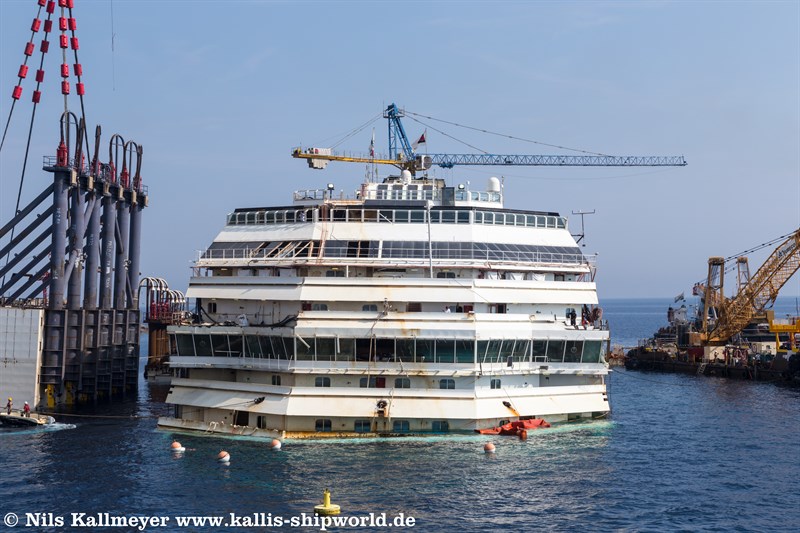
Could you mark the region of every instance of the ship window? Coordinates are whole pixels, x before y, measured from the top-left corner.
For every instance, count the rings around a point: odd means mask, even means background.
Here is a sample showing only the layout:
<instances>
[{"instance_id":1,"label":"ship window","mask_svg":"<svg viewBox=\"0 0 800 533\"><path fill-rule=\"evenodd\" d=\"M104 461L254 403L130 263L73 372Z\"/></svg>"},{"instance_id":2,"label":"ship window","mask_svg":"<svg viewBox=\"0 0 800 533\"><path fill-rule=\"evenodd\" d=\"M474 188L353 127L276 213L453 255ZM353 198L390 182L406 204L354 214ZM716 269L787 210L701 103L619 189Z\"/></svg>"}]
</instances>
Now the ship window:
<instances>
[{"instance_id":1,"label":"ship window","mask_svg":"<svg viewBox=\"0 0 800 533\"><path fill-rule=\"evenodd\" d=\"M565 343L565 341L561 340L550 340L548 343L547 354L548 360L552 362L563 362Z\"/></svg>"},{"instance_id":2,"label":"ship window","mask_svg":"<svg viewBox=\"0 0 800 533\"><path fill-rule=\"evenodd\" d=\"M194 337L195 352L197 356L213 356L212 346L209 334L195 334Z\"/></svg>"},{"instance_id":3,"label":"ship window","mask_svg":"<svg viewBox=\"0 0 800 533\"><path fill-rule=\"evenodd\" d=\"M220 356L229 357L231 354L230 349L228 345L228 339L227 335L212 335L212 344L214 352L214 356Z\"/></svg>"},{"instance_id":4,"label":"ship window","mask_svg":"<svg viewBox=\"0 0 800 533\"><path fill-rule=\"evenodd\" d=\"M489 307L489 312L492 313L500 314L504 314L507 312L507 308L506 304L490 304Z\"/></svg>"},{"instance_id":5,"label":"ship window","mask_svg":"<svg viewBox=\"0 0 800 533\"><path fill-rule=\"evenodd\" d=\"M425 215L425 211L421 210L411 210L410 213L410 218L412 223L424 223L426 220Z\"/></svg>"},{"instance_id":6,"label":"ship window","mask_svg":"<svg viewBox=\"0 0 800 533\"><path fill-rule=\"evenodd\" d=\"M444 279L452 279L456 277L455 272L446 271L444 272L438 272L437 274L437 278Z\"/></svg>"},{"instance_id":7,"label":"ship window","mask_svg":"<svg viewBox=\"0 0 800 533\"><path fill-rule=\"evenodd\" d=\"M335 359L335 343L336 339L332 337L318 337L316 340L316 360L321 361L331 361Z\"/></svg>"},{"instance_id":8,"label":"ship window","mask_svg":"<svg viewBox=\"0 0 800 533\"><path fill-rule=\"evenodd\" d=\"M513 360L518 362L527 361L528 357L530 341L520 339L516 341L513 351Z\"/></svg>"},{"instance_id":9,"label":"ship window","mask_svg":"<svg viewBox=\"0 0 800 533\"><path fill-rule=\"evenodd\" d=\"M547 360L546 355L547 340L532 340L532 351L533 361L540 362L544 362Z\"/></svg>"},{"instance_id":10,"label":"ship window","mask_svg":"<svg viewBox=\"0 0 800 533\"><path fill-rule=\"evenodd\" d=\"M302 340L298 338L296 345L297 360L314 360L315 352L315 338L303 339Z\"/></svg>"},{"instance_id":11,"label":"ship window","mask_svg":"<svg viewBox=\"0 0 800 533\"><path fill-rule=\"evenodd\" d=\"M456 352L456 363L474 363L474 340L456 340L455 346Z\"/></svg>"},{"instance_id":12,"label":"ship window","mask_svg":"<svg viewBox=\"0 0 800 533\"><path fill-rule=\"evenodd\" d=\"M330 387L331 385L331 381L330 377L316 377L315 380L315 387Z\"/></svg>"},{"instance_id":13,"label":"ship window","mask_svg":"<svg viewBox=\"0 0 800 533\"><path fill-rule=\"evenodd\" d=\"M413 302L409 302L407 305L407 312L420 312L422 311L421 307L421 303Z\"/></svg>"},{"instance_id":14,"label":"ship window","mask_svg":"<svg viewBox=\"0 0 800 533\"><path fill-rule=\"evenodd\" d=\"M267 427L266 416L262 415L258 415L257 418L257 428L260 429L266 429Z\"/></svg>"},{"instance_id":15,"label":"ship window","mask_svg":"<svg viewBox=\"0 0 800 533\"><path fill-rule=\"evenodd\" d=\"M442 211L441 214L441 222L444 223L455 223L456 221L456 212L454 211Z\"/></svg>"},{"instance_id":16,"label":"ship window","mask_svg":"<svg viewBox=\"0 0 800 533\"><path fill-rule=\"evenodd\" d=\"M177 334L173 336L177 345L177 351L178 355L187 356L195 356L195 351L194 346L192 342L193 338L191 334Z\"/></svg>"},{"instance_id":17,"label":"ship window","mask_svg":"<svg viewBox=\"0 0 800 533\"><path fill-rule=\"evenodd\" d=\"M292 342L291 339L287 339L288 343L284 343L284 338L276 336L270 336L269 340L271 344L271 349L276 359L290 359L294 354L294 349L291 344L289 344L289 348L287 350L287 344Z\"/></svg>"},{"instance_id":18,"label":"ship window","mask_svg":"<svg viewBox=\"0 0 800 533\"><path fill-rule=\"evenodd\" d=\"M338 338L337 341L337 348L336 361L350 361L354 360L354 352L355 344L354 339L350 338Z\"/></svg>"},{"instance_id":19,"label":"ship window","mask_svg":"<svg viewBox=\"0 0 800 533\"><path fill-rule=\"evenodd\" d=\"M326 273L326 277L345 277L345 272L342 270L335 269L333 270L327 270Z\"/></svg>"},{"instance_id":20,"label":"ship window","mask_svg":"<svg viewBox=\"0 0 800 533\"><path fill-rule=\"evenodd\" d=\"M360 388L385 388L386 386L385 377L365 377L360 379L359 384Z\"/></svg>"},{"instance_id":21,"label":"ship window","mask_svg":"<svg viewBox=\"0 0 800 533\"><path fill-rule=\"evenodd\" d=\"M581 355L583 347L583 341L566 341L565 346L565 355L564 362L581 362Z\"/></svg>"},{"instance_id":22,"label":"ship window","mask_svg":"<svg viewBox=\"0 0 800 533\"><path fill-rule=\"evenodd\" d=\"M208 313L216 313L217 311L217 303L215 302L210 302L207 304L208 308Z\"/></svg>"},{"instance_id":23,"label":"ship window","mask_svg":"<svg viewBox=\"0 0 800 533\"><path fill-rule=\"evenodd\" d=\"M399 361L404 362L414 362L414 339L396 339L396 356Z\"/></svg>"},{"instance_id":24,"label":"ship window","mask_svg":"<svg viewBox=\"0 0 800 533\"><path fill-rule=\"evenodd\" d=\"M271 377L271 381L272 385L276 386L280 386L281 384L281 376L279 375L272 375Z\"/></svg>"},{"instance_id":25,"label":"ship window","mask_svg":"<svg viewBox=\"0 0 800 533\"><path fill-rule=\"evenodd\" d=\"M315 422L315 432L330 432L332 427L331 419L317 419Z\"/></svg>"},{"instance_id":26,"label":"ship window","mask_svg":"<svg viewBox=\"0 0 800 533\"><path fill-rule=\"evenodd\" d=\"M457 214L457 223L469 223L469 211L458 211Z\"/></svg>"},{"instance_id":27,"label":"ship window","mask_svg":"<svg viewBox=\"0 0 800 533\"><path fill-rule=\"evenodd\" d=\"M434 341L431 339L416 339L416 362L434 362Z\"/></svg>"},{"instance_id":28,"label":"ship window","mask_svg":"<svg viewBox=\"0 0 800 533\"><path fill-rule=\"evenodd\" d=\"M409 210L396 210L394 213L394 221L397 223L409 223Z\"/></svg>"},{"instance_id":29,"label":"ship window","mask_svg":"<svg viewBox=\"0 0 800 533\"><path fill-rule=\"evenodd\" d=\"M436 362L447 363L454 363L454 357L455 341L447 339L435 339L436 357Z\"/></svg>"},{"instance_id":30,"label":"ship window","mask_svg":"<svg viewBox=\"0 0 800 533\"><path fill-rule=\"evenodd\" d=\"M327 304L321 303L313 303L312 306L312 310L315 311L328 311L328 307Z\"/></svg>"},{"instance_id":31,"label":"ship window","mask_svg":"<svg viewBox=\"0 0 800 533\"><path fill-rule=\"evenodd\" d=\"M490 384L490 388L493 389L500 389L501 387L501 379L491 379Z\"/></svg>"},{"instance_id":32,"label":"ship window","mask_svg":"<svg viewBox=\"0 0 800 533\"><path fill-rule=\"evenodd\" d=\"M455 389L455 380L451 378L444 378L439 380L439 388L442 389Z\"/></svg>"},{"instance_id":33,"label":"ship window","mask_svg":"<svg viewBox=\"0 0 800 533\"><path fill-rule=\"evenodd\" d=\"M409 421L405 420L395 420L393 423L393 431L397 433L400 432L409 432L410 428Z\"/></svg>"},{"instance_id":34,"label":"ship window","mask_svg":"<svg viewBox=\"0 0 800 533\"><path fill-rule=\"evenodd\" d=\"M406 388L406 389L410 388L410 379L408 378L396 378L395 381L395 388Z\"/></svg>"},{"instance_id":35,"label":"ship window","mask_svg":"<svg viewBox=\"0 0 800 533\"><path fill-rule=\"evenodd\" d=\"M449 422L445 420L436 420L432 422L432 426L431 428L433 432L449 432Z\"/></svg>"},{"instance_id":36,"label":"ship window","mask_svg":"<svg viewBox=\"0 0 800 533\"><path fill-rule=\"evenodd\" d=\"M341 221L346 221L347 217L347 211L343 209L335 209L333 210L332 211L332 220L336 222Z\"/></svg>"},{"instance_id":37,"label":"ship window","mask_svg":"<svg viewBox=\"0 0 800 533\"><path fill-rule=\"evenodd\" d=\"M600 362L601 350L601 341L585 341L583 351L582 362L587 363L596 363Z\"/></svg>"},{"instance_id":38,"label":"ship window","mask_svg":"<svg viewBox=\"0 0 800 533\"><path fill-rule=\"evenodd\" d=\"M371 424L370 420L366 419L360 420L354 420L354 432L359 433L366 433L371 431Z\"/></svg>"},{"instance_id":39,"label":"ship window","mask_svg":"<svg viewBox=\"0 0 800 533\"><path fill-rule=\"evenodd\" d=\"M229 353L231 357L238 357L242 356L242 345L243 337L240 335L231 335L228 340L229 342Z\"/></svg>"},{"instance_id":40,"label":"ship window","mask_svg":"<svg viewBox=\"0 0 800 533\"><path fill-rule=\"evenodd\" d=\"M376 304L365 304L363 305L362 306L362 311L371 312L377 312L378 309Z\"/></svg>"}]
</instances>

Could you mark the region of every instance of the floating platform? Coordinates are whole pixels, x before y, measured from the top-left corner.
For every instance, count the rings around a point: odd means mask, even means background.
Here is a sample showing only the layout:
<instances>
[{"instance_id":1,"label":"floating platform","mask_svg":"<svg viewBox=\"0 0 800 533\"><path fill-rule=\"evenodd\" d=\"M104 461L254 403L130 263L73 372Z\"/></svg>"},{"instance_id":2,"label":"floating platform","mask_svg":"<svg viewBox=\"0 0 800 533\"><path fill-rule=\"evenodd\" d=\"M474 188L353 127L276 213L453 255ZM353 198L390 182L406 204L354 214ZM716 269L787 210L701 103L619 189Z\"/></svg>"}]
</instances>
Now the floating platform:
<instances>
[{"instance_id":1,"label":"floating platform","mask_svg":"<svg viewBox=\"0 0 800 533\"><path fill-rule=\"evenodd\" d=\"M630 370L653 371L661 372L703 375L757 381L788 382L800 384L800 353L788 354L787 358L777 357L769 363L741 364L727 364L720 362L704 362L681 359L668 352L659 350L644 350L636 347L625 355L625 369Z\"/></svg>"}]
</instances>

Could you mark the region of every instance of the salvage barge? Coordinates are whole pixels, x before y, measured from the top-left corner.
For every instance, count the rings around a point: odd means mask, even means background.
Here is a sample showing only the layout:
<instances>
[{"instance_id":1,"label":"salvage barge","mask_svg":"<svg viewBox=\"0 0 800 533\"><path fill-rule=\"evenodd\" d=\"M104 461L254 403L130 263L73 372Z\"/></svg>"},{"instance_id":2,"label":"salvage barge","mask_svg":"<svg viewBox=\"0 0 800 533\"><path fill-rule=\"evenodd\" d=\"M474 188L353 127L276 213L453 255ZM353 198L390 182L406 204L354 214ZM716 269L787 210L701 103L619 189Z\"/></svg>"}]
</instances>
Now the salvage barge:
<instances>
[{"instance_id":1,"label":"salvage barge","mask_svg":"<svg viewBox=\"0 0 800 533\"><path fill-rule=\"evenodd\" d=\"M693 294L700 297L697 316L690 318L685 303L676 309L668 309L668 325L625 355L625 367L630 370L646 370L718 376L739 379L800 383L800 354L796 351L800 334L800 318L775 319L773 311L767 309L773 306L779 290L800 268L800 230L797 230L778 246L771 256L751 278L745 257L735 257L738 271L739 289L737 295L726 299L723 294L725 259L718 257L710 258L707 284L695 284ZM675 301L685 300L681 294Z\"/></svg>"}]
</instances>

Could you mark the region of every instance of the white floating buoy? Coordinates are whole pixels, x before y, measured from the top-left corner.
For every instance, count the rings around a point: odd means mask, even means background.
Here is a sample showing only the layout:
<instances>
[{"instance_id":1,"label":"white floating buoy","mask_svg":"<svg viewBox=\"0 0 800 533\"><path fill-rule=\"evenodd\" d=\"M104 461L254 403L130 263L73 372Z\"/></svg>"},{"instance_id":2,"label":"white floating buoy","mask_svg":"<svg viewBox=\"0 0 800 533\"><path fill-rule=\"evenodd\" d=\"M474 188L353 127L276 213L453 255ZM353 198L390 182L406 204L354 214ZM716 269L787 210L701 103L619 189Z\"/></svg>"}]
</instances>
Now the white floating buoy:
<instances>
[{"instance_id":1,"label":"white floating buoy","mask_svg":"<svg viewBox=\"0 0 800 533\"><path fill-rule=\"evenodd\" d=\"M229 463L230 461L230 455L227 451L223 450L222 449L217 456L217 461L221 463Z\"/></svg>"},{"instance_id":2,"label":"white floating buoy","mask_svg":"<svg viewBox=\"0 0 800 533\"><path fill-rule=\"evenodd\" d=\"M273 439L270 446L272 450L280 450L282 445L281 441L277 439Z\"/></svg>"},{"instance_id":3,"label":"white floating buoy","mask_svg":"<svg viewBox=\"0 0 800 533\"><path fill-rule=\"evenodd\" d=\"M172 452L181 453L185 451L185 448L177 441L173 441L170 448Z\"/></svg>"},{"instance_id":4,"label":"white floating buoy","mask_svg":"<svg viewBox=\"0 0 800 533\"><path fill-rule=\"evenodd\" d=\"M490 442L484 445L484 452L488 454L496 453L495 452L495 445Z\"/></svg>"}]
</instances>

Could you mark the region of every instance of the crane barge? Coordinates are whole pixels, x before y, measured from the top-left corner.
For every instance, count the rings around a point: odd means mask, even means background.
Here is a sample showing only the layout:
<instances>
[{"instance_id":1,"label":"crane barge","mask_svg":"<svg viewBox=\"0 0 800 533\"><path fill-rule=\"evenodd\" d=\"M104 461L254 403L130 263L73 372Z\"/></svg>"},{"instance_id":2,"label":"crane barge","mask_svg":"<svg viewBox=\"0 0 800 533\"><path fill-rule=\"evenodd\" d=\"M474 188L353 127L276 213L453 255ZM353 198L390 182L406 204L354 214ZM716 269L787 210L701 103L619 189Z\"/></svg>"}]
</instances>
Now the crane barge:
<instances>
[{"instance_id":1,"label":"crane barge","mask_svg":"<svg viewBox=\"0 0 800 533\"><path fill-rule=\"evenodd\" d=\"M774 251L754 274L750 275L747 257L709 257L707 279L694 285L693 294L700 297L699 314L693 319L688 316L685 304L678 309L670 308L668 314L669 326L661 329L655 336L626 354L625 364L628 369L657 370L727 376L747 379L800 381L800 358L796 351L796 335L799 331L797 319L776 320L771 309L781 289L800 269L800 229L763 245L776 245ZM724 295L726 264L734 261L737 272L736 294L730 297Z\"/></svg>"}]
</instances>

